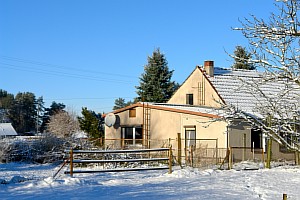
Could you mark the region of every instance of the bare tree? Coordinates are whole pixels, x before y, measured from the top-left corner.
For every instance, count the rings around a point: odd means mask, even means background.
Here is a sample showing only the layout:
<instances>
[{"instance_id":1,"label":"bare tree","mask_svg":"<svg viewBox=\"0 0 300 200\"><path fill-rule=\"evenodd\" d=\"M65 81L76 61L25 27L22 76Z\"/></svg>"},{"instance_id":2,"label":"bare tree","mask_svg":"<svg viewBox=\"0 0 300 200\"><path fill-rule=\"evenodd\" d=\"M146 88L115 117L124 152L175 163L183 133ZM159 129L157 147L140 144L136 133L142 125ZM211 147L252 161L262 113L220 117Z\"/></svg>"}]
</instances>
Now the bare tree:
<instances>
[{"instance_id":1,"label":"bare tree","mask_svg":"<svg viewBox=\"0 0 300 200\"><path fill-rule=\"evenodd\" d=\"M233 29L241 31L248 40L252 57L248 62L263 69L265 73L258 82L240 80L244 83L242 85L252 94L259 103L256 105L259 115L252 115L246 112L237 109L231 106L229 109L236 115L242 117L251 123L265 131L265 133L277 141L291 149L299 151L300 109L299 111L300 78L299 74L300 66L300 50L299 46L300 42L300 22L298 18L300 5L299 0L276 0L274 4L277 9L278 13L271 13L269 20L260 19L252 14L249 18L244 18L244 20L240 20L242 27ZM267 91L263 89L269 84L273 84L277 91Z\"/></svg>"},{"instance_id":2,"label":"bare tree","mask_svg":"<svg viewBox=\"0 0 300 200\"><path fill-rule=\"evenodd\" d=\"M240 28L234 28L234 30L240 30L249 41L252 56L255 58L250 60L250 62L254 63L263 68L274 77L284 77L300 85L299 71L300 67L300 56L299 51L300 37L300 23L297 15L300 7L300 2L297 0L277 0L275 4L278 10L278 13L272 13L267 22L263 19L260 19L253 15L249 18L245 18L244 21L240 20L242 27Z\"/></svg>"},{"instance_id":3,"label":"bare tree","mask_svg":"<svg viewBox=\"0 0 300 200\"><path fill-rule=\"evenodd\" d=\"M50 121L48 125L48 131L54 134L59 137L63 137L66 138L66 137L70 137L75 133L80 130L79 125L76 114L74 112L70 111L68 112L64 111L60 111L55 114L56 115L51 116Z\"/></svg>"}]
</instances>

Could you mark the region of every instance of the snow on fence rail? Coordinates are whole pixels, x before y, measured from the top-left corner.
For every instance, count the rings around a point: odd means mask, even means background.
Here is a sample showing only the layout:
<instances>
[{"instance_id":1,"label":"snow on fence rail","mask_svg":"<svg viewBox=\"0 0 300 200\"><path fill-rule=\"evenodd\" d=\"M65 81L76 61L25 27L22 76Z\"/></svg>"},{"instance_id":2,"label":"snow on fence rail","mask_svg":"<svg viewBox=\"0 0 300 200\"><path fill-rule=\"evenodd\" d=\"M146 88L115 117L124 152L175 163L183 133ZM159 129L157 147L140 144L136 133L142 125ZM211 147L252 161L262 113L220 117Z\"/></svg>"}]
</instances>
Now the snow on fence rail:
<instances>
[{"instance_id":1,"label":"snow on fence rail","mask_svg":"<svg viewBox=\"0 0 300 200\"><path fill-rule=\"evenodd\" d=\"M69 153L69 159L65 162L70 164L70 170L67 170L63 173L72 175L75 173L90 173L113 172L133 171L150 170L158 170L169 169L169 173L172 173L172 147L168 148L145 149L125 150L69 150L65 150L66 153ZM83 163L81 164L94 163L99 163L103 164L114 163L144 163L157 162L165 161L169 164L165 166L155 166L147 167L139 168L141 167L129 168L115 168L96 170L74 170L74 164ZM100 154L103 159L74 159L74 154L82 154L80 155L89 154L93 154L95 155ZM162 158L160 154L154 156L150 154L154 152L165 152L166 156ZM142 158L133 158L126 156L130 153L136 155L142 156ZM114 158L116 154L121 155L126 155L115 159Z\"/></svg>"}]
</instances>

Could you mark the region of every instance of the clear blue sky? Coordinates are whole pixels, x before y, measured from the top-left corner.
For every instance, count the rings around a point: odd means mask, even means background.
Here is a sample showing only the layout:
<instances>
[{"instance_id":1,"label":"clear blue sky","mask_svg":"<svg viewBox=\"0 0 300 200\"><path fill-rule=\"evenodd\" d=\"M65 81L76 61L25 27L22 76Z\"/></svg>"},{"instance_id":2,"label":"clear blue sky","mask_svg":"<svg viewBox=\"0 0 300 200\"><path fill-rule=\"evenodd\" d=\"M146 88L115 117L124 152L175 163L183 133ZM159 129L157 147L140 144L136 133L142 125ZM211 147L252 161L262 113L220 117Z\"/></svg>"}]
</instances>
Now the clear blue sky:
<instances>
[{"instance_id":1,"label":"clear blue sky","mask_svg":"<svg viewBox=\"0 0 300 200\"><path fill-rule=\"evenodd\" d=\"M0 0L0 88L14 94L21 92L33 92L37 97L43 96L46 108L54 101L64 104L79 113L82 106L97 112L111 112L115 98L121 97L128 101L136 97L135 86L139 85L139 78L143 71L143 67L147 62L147 56L151 55L154 49L159 47L166 57L169 64L169 69L174 70L173 79L181 84L197 65L202 65L204 60L215 60L215 66L224 67L230 67L232 62L224 50L232 53L236 45L247 46L247 41L239 31L231 31L231 27L241 26L238 20L253 14L260 18L267 18L270 12L274 9L273 0L221 0L217 1L187 0L60 0Z\"/></svg>"}]
</instances>

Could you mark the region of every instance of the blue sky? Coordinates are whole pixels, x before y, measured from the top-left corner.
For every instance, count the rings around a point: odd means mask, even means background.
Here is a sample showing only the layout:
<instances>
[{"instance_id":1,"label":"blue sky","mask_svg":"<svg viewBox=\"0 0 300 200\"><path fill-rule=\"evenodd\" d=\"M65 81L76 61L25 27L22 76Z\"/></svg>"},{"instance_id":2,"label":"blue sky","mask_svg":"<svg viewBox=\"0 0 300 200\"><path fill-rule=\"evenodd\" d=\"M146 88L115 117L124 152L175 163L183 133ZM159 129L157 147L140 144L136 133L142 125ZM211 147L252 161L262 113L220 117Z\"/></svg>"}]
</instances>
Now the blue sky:
<instances>
[{"instance_id":1,"label":"blue sky","mask_svg":"<svg viewBox=\"0 0 300 200\"><path fill-rule=\"evenodd\" d=\"M222 67L231 67L232 61L225 51L232 53L237 45L248 46L247 41L240 32L231 30L231 27L240 27L238 19L242 19L253 14L260 18L266 19L274 8L274 0L229 0L225 1L175 0L55 0L0 0L0 88L14 94L21 92L33 92L37 97L43 96L47 108L53 101L63 103L71 109L80 113L82 106L97 112L111 112L115 98L121 97L128 101L136 97L135 86L139 85L139 78L143 71L143 67L147 62L147 56L151 55L155 48L159 48L166 56L170 70L174 70L173 79L181 84L197 65L202 65L205 60L215 60L215 66Z\"/></svg>"}]
</instances>

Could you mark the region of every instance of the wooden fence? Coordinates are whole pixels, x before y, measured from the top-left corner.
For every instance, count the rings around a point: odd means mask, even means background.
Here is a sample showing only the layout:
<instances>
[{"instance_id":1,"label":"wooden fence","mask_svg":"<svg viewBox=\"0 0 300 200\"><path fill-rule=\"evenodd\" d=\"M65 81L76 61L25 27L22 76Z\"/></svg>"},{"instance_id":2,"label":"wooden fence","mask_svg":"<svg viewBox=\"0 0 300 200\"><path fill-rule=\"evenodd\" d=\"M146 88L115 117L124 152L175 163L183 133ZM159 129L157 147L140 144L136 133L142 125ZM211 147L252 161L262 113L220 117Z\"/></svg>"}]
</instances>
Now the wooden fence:
<instances>
[{"instance_id":1,"label":"wooden fence","mask_svg":"<svg viewBox=\"0 0 300 200\"><path fill-rule=\"evenodd\" d=\"M177 138L159 139L149 139L148 142L149 146L144 146L142 140L135 140L135 142L131 139L115 138L105 139L106 148L111 149L129 149L133 148L135 149L140 148L142 149L151 146L151 148L164 148L170 146L174 146L173 150L174 160L176 160L177 164L181 166L189 166L193 167L206 168L212 165L218 164L222 162L226 155L226 148L218 148L218 139L191 139L181 138L181 133L177 133Z\"/></svg>"},{"instance_id":2,"label":"wooden fence","mask_svg":"<svg viewBox=\"0 0 300 200\"><path fill-rule=\"evenodd\" d=\"M74 173L90 173L113 172L133 171L152 170L159 170L168 169L170 174L172 171L172 147L168 148L145 149L119 150L65 150L66 153L69 153L69 158L66 162L70 164L70 169L65 171L64 173L73 176ZM147 167L139 167L129 168L125 167L119 168L111 168L105 169L103 168L99 170L87 170L83 168L77 169L75 171L74 166L76 164L84 164L95 163L104 165L110 163L140 163L138 164L145 163L154 163L152 162L161 163L167 163L163 166L152 166L148 165ZM90 157L83 159L75 159L75 154L80 154L82 158L82 156L86 156L87 154L100 155L101 159L91 159ZM156 152L155 156L152 154ZM129 157L128 154L132 154ZM118 157L115 156L118 155Z\"/></svg>"}]
</instances>

